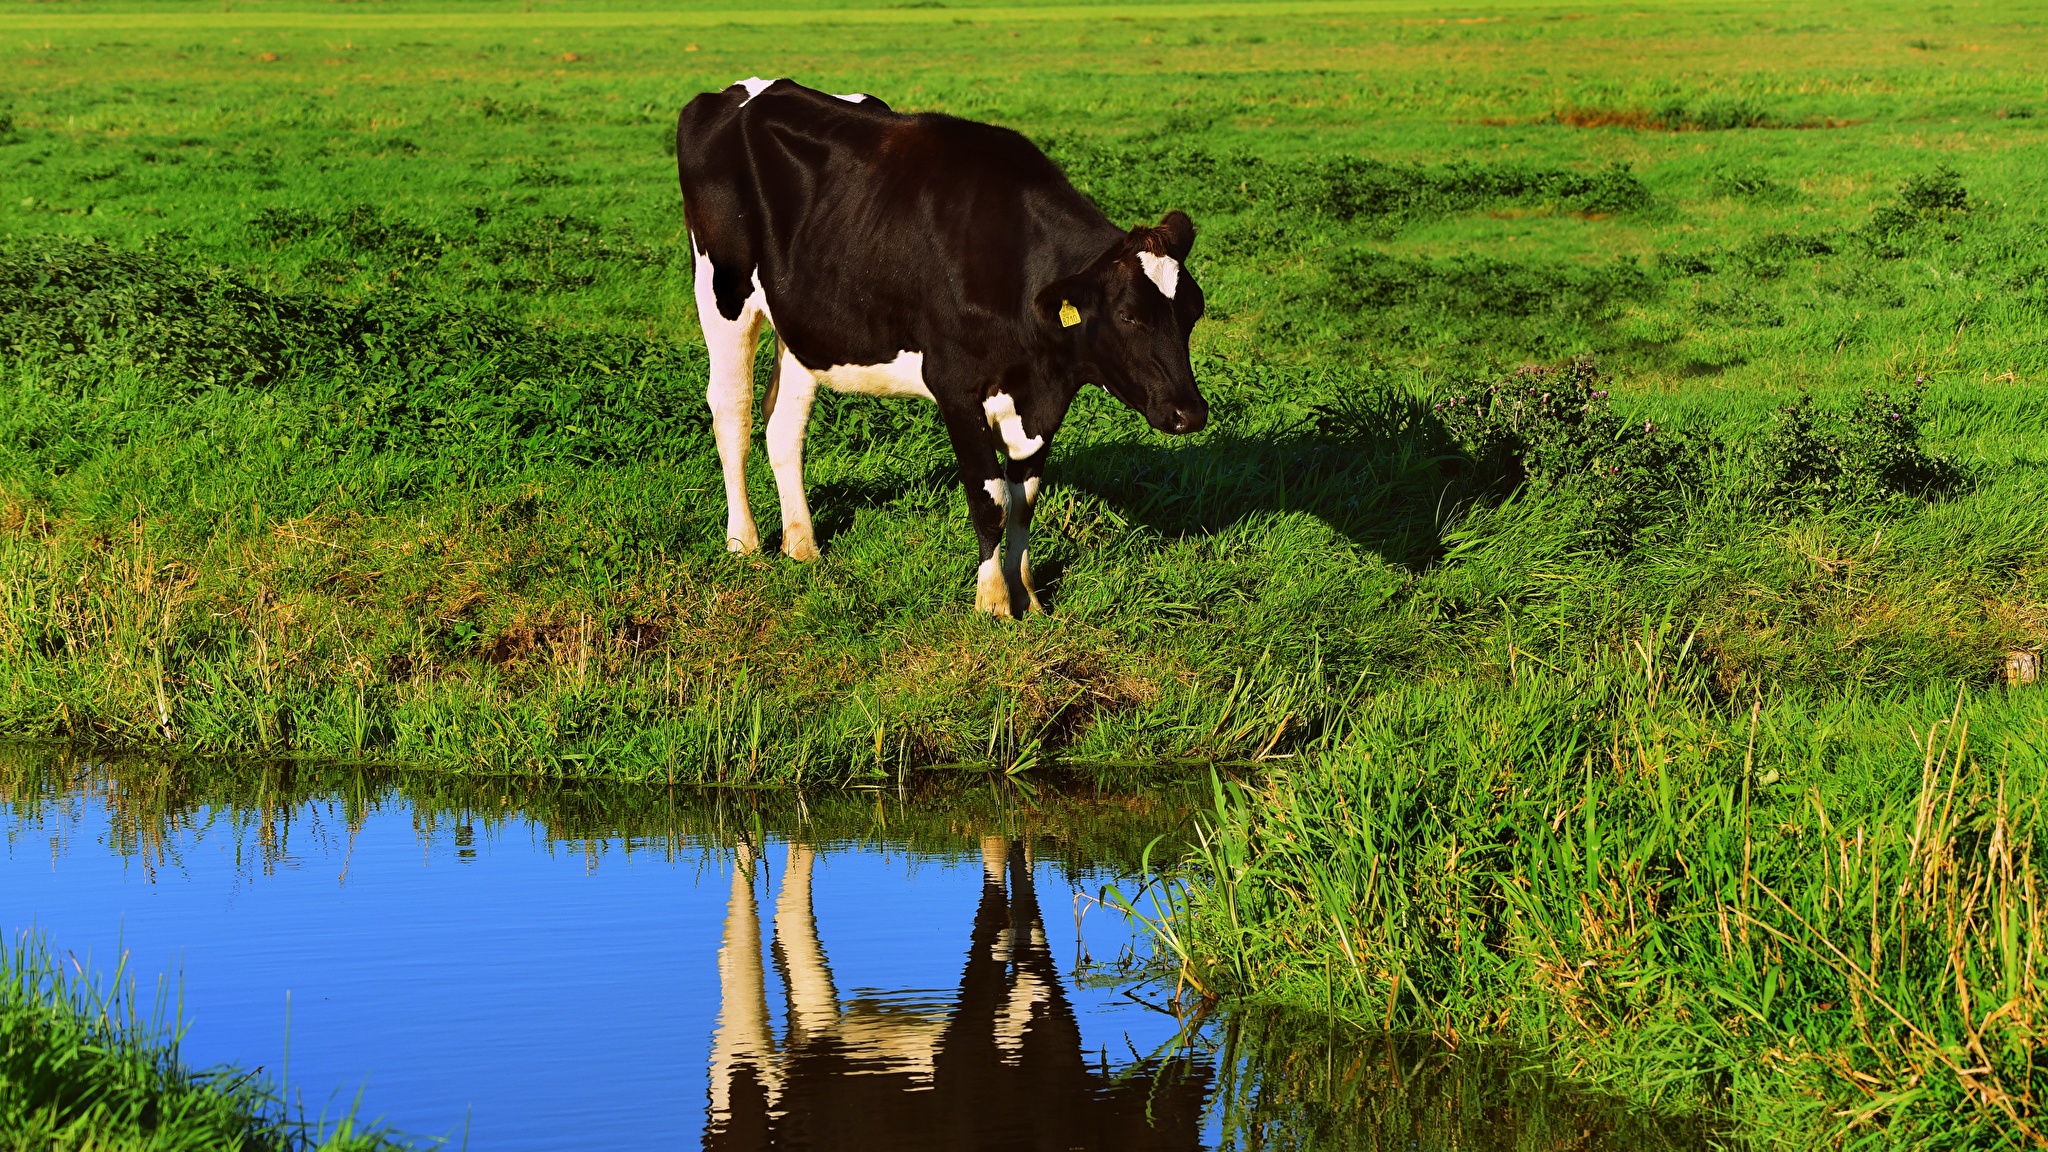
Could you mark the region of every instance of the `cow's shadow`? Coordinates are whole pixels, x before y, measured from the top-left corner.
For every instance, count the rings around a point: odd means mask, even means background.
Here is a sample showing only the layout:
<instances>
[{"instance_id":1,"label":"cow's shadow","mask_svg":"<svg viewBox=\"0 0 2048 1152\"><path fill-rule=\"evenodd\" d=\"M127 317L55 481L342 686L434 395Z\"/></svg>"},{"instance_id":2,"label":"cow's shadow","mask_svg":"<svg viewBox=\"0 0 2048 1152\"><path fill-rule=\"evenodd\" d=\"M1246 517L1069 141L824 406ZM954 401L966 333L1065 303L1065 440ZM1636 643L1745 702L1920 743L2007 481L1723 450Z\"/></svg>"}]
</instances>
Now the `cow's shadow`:
<instances>
[{"instance_id":1,"label":"cow's shadow","mask_svg":"<svg viewBox=\"0 0 2048 1152\"><path fill-rule=\"evenodd\" d=\"M1341 408L1317 410L1284 427L1262 432L1236 432L1230 413L1222 413L1209 432L1186 440L1146 433L1134 414L1120 410L1106 417L1122 435L1076 436L1057 446L1046 476L1054 497L1041 507L1038 536L1063 533L1058 488L1075 490L1099 500L1117 519L1169 538L1213 536L1275 513L1313 516L1354 545L1408 571L1426 570L1444 554L1443 533L1458 508L1487 486L1424 399L1382 393ZM948 452L931 454L929 467L889 481L843 478L813 487L813 502L821 544L849 526L861 509L885 505L912 485L927 491L957 491L957 472ZM1063 547L1034 563L1042 597L1049 602L1058 595ZM973 559L962 559L963 578L972 575Z\"/></svg>"},{"instance_id":2,"label":"cow's shadow","mask_svg":"<svg viewBox=\"0 0 2048 1152\"><path fill-rule=\"evenodd\" d=\"M1475 481L1469 463L1424 401L1391 396L1341 410L1316 412L1287 427L1260 433L1238 433L1227 425L1189 442L1157 436L1082 444L1056 458L1049 472L1050 482L1093 494L1124 518L1169 536L1202 536L1227 532L1251 520L1274 514L1305 514L1325 523L1334 533L1400 567L1425 568L1442 553L1441 535L1449 514Z\"/></svg>"}]
</instances>

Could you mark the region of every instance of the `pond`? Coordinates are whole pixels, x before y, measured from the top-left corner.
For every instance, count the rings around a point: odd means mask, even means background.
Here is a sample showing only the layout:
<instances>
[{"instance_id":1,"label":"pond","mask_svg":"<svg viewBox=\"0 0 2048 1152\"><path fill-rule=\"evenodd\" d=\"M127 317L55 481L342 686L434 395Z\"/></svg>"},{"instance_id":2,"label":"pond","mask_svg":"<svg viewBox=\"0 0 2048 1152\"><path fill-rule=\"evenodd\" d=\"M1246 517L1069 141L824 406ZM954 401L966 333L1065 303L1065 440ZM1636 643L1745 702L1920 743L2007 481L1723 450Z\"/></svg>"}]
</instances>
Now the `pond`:
<instances>
[{"instance_id":1,"label":"pond","mask_svg":"<svg viewBox=\"0 0 2048 1152\"><path fill-rule=\"evenodd\" d=\"M1172 849L1202 792L1186 785L1130 790L963 775L882 791L726 792L381 774L346 768L95 757L21 747L0 750L0 930L37 932L91 971L166 978L189 1064L261 1066L313 1115L355 1112L430 1142L480 1149L653 1148L1626 1148L1703 1146L1697 1130L1566 1091L1507 1052L1368 1036L1316 1019L1273 1013L1191 1015L1172 988L1141 978L1148 946L1101 896L1105 884L1130 888L1148 843Z\"/></svg>"}]
</instances>

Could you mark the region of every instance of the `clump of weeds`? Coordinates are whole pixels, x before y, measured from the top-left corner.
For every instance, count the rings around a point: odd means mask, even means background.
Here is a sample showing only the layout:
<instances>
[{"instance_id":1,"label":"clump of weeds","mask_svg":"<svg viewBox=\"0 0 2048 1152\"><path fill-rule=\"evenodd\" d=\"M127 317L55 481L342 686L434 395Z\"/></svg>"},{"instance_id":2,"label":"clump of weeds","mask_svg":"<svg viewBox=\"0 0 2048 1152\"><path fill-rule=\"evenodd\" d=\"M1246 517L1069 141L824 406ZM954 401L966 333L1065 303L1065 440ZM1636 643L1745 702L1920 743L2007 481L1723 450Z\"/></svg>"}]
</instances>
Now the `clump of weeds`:
<instances>
[{"instance_id":1,"label":"clump of weeds","mask_svg":"<svg viewBox=\"0 0 2048 1152\"><path fill-rule=\"evenodd\" d=\"M1819 409L1810 394L1802 393L1795 402L1776 410L1774 426L1755 452L1754 484L1766 503L1826 513L1852 506L1889 503L1951 491L1965 478L1957 465L1931 452L1923 442L1925 376L1901 394L1866 389L1856 403L1842 410Z\"/></svg>"},{"instance_id":2,"label":"clump of weeds","mask_svg":"<svg viewBox=\"0 0 2048 1152\"><path fill-rule=\"evenodd\" d=\"M1961 239L1957 226L1972 210L1969 193L1959 172L1945 163L1931 172L1908 178L1900 187L1894 202L1878 207L1858 234L1874 256L1894 260L1907 255L1915 243L1937 236L1946 242Z\"/></svg>"},{"instance_id":3,"label":"clump of weeds","mask_svg":"<svg viewBox=\"0 0 2048 1152\"><path fill-rule=\"evenodd\" d=\"M1616 413L1600 372L1590 359L1581 358L1559 367L1527 366L1477 389L1451 391L1431 406L1468 461L1475 489L1498 496L1524 485L1565 496L1579 511L1587 538L1600 550L1625 552L1649 526L1676 515L1701 478L1700 455L1691 441L1651 419L1637 419Z\"/></svg>"}]
</instances>

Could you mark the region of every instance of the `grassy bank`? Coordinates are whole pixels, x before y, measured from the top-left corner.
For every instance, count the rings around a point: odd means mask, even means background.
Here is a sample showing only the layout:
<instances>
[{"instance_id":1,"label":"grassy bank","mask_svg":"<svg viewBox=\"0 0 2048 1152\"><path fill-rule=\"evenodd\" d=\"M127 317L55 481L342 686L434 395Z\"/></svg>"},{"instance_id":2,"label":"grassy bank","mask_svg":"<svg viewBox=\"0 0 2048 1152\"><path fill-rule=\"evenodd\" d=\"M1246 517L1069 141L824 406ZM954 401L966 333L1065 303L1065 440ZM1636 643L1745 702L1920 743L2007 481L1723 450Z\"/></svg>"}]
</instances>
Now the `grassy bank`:
<instances>
[{"instance_id":1,"label":"grassy bank","mask_svg":"<svg viewBox=\"0 0 2048 1152\"><path fill-rule=\"evenodd\" d=\"M1721 701L1688 650L1652 636L1632 666L1526 667L1510 686L1387 693L1362 710L1342 750L1248 780L1218 782L1191 877L1138 900L1197 989L1327 1008L1362 1024L1479 1040L1507 1037L1554 1051L1559 1066L1664 1110L1720 1112L1756 1147L2039 1148L2048 1134L2041 953L2048 936L2039 897L2048 770L2048 699L2037 690L1998 693L1747 690Z\"/></svg>"},{"instance_id":2,"label":"grassy bank","mask_svg":"<svg viewBox=\"0 0 2048 1152\"><path fill-rule=\"evenodd\" d=\"M884 777L931 762L1255 758L1331 747L1353 711L1380 694L1510 683L1521 668L1628 651L1647 620L1683 620L1720 690L1887 691L1992 681L2005 651L2045 639L2042 273L2038 21L2009 5L1932 10L1475 7L1466 17L1329 5L1215 14L1159 8L650 14L380 6L374 14L262 0L235 5L0 10L21 48L0 95L0 727L19 734L257 753L297 750L499 772L727 781ZM666 134L689 94L758 72L996 120L1032 133L1119 220L1187 207L1203 230L1194 264L1213 306L1195 347L1216 420L1194 441L1167 441L1092 392L1059 440L1033 551L1050 585L1047 617L1005 626L968 613L973 548L936 417L915 405L822 399L809 466L826 559L815 565L727 557ZM1590 413L1510 411L1553 386L1512 371L1587 354L1603 374L1557 370Z\"/></svg>"},{"instance_id":3,"label":"grassy bank","mask_svg":"<svg viewBox=\"0 0 2048 1152\"><path fill-rule=\"evenodd\" d=\"M59 957L39 937L20 935L0 955L0 1143L9 1148L45 1150L195 1150L365 1152L402 1147L382 1131L363 1130L346 1118L330 1125L295 1116L262 1073L232 1068L193 1070L178 1062L176 1030L164 1024L165 996L161 987L152 1012L120 970L106 984L93 981L76 968L75 958Z\"/></svg>"}]
</instances>

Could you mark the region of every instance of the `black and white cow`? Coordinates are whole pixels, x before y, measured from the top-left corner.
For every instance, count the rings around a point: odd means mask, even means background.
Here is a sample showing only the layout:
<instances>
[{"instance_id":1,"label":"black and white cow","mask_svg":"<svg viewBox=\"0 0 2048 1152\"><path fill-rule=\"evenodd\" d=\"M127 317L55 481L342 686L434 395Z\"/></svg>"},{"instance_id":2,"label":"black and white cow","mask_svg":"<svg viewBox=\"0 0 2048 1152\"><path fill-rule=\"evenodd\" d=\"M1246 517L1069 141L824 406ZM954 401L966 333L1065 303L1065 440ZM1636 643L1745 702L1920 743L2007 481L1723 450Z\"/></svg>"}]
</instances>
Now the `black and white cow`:
<instances>
[{"instance_id":1,"label":"black and white cow","mask_svg":"<svg viewBox=\"0 0 2048 1152\"><path fill-rule=\"evenodd\" d=\"M762 324L774 329L783 350L766 400L767 448L782 507L784 554L803 561L818 555L802 480L802 450L815 388L935 400L948 429L980 546L976 607L1003 616L1038 609L1028 560L1028 528L1051 441L1082 383L1098 383L1165 433L1191 433L1205 426L1208 408L1193 379L1187 341L1204 308L1202 291L1183 265L1195 233L1188 216L1173 210L1156 226L1121 230L1075 189L1043 152L1016 132L940 114L899 115L870 95L831 96L788 81L749 79L689 101L678 119L676 156L695 264L695 296L709 354L708 395L728 500L727 547L747 553L760 547L744 480L753 419L752 357Z\"/></svg>"}]
</instances>

